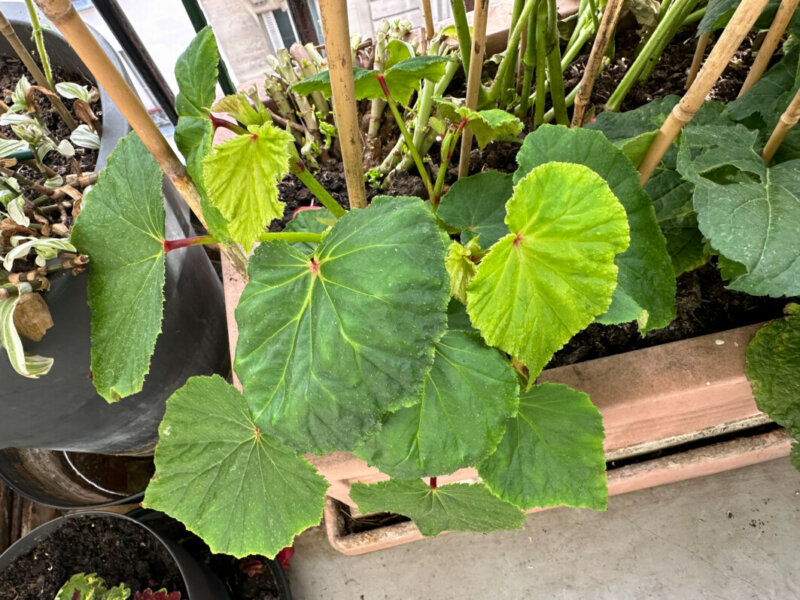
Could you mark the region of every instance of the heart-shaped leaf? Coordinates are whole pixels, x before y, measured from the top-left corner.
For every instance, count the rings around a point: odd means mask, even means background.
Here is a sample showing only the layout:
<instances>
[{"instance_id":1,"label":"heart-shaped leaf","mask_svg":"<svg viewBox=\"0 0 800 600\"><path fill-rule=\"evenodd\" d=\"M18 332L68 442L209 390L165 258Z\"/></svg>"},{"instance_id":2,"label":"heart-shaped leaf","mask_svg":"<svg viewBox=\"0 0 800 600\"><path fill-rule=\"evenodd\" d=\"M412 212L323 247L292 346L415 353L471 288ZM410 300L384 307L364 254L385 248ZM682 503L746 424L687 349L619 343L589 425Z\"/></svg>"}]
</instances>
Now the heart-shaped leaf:
<instances>
[{"instance_id":1,"label":"heart-shaped leaf","mask_svg":"<svg viewBox=\"0 0 800 600\"><path fill-rule=\"evenodd\" d=\"M601 177L587 167L575 164L548 163L533 170L518 183L506 207L506 224L511 232L495 244L481 262L476 276L467 290L469 317L489 344L500 348L521 360L529 369L531 378L535 378L554 353L572 337L608 309L617 279L616 254L625 250L628 243L628 221L624 209Z\"/></svg>"},{"instance_id":2,"label":"heart-shaped leaf","mask_svg":"<svg viewBox=\"0 0 800 600\"><path fill-rule=\"evenodd\" d=\"M479 473L488 486L500 497L524 509L562 505L605 510L607 503L607 488L603 447L604 431L600 414L587 395L560 384L541 384L520 395L518 416L509 423L504 437L496 451L479 466Z\"/></svg>"},{"instance_id":3,"label":"heart-shaped leaf","mask_svg":"<svg viewBox=\"0 0 800 600\"><path fill-rule=\"evenodd\" d=\"M393 512L407 516L412 519L424 536L432 536L448 530L487 532L499 530L522 529L525 516L517 507L496 497L482 484L450 484L433 489L420 480L390 480L372 485L358 483L352 484L350 494L362 513Z\"/></svg>"},{"instance_id":4,"label":"heart-shaped leaf","mask_svg":"<svg viewBox=\"0 0 800 600\"><path fill-rule=\"evenodd\" d=\"M88 295L91 312L91 367L93 382L99 394L111 403L141 390L161 326L163 310L165 271L165 212L162 191L162 173L157 163L136 134L132 132L118 142L96 184L84 197L81 211L70 238L80 252L89 255L91 262L89 273Z\"/></svg>"},{"instance_id":5,"label":"heart-shaped leaf","mask_svg":"<svg viewBox=\"0 0 800 600\"><path fill-rule=\"evenodd\" d=\"M381 198L365 209L352 211L339 219L311 256L283 242L262 243L248 265L250 277L235 314L240 330L235 365L257 423L300 450L318 453L350 449L376 427L382 415L418 401L423 379L432 364L435 344L445 330L445 312L449 296L443 246L433 214L421 200Z\"/></svg>"},{"instance_id":6,"label":"heart-shaped leaf","mask_svg":"<svg viewBox=\"0 0 800 600\"><path fill-rule=\"evenodd\" d=\"M182 522L205 541L213 552L230 554L239 557L258 553L272 558L283 548L291 545L295 535L320 522L328 484L304 458L259 430L253 419L243 396L219 376L192 378L168 400L165 415L159 429L159 441L155 454L156 471L147 490L143 505L166 513Z\"/></svg>"},{"instance_id":7,"label":"heart-shaped leaf","mask_svg":"<svg viewBox=\"0 0 800 600\"><path fill-rule=\"evenodd\" d=\"M503 434L507 420L516 413L519 388L515 372L505 356L484 344L479 335L462 331L448 331L436 345L436 353L432 369L425 379L421 399L416 405L398 410L388 416L379 432L369 438L357 452L360 457L393 477L410 479L416 477L442 475L479 462L495 448Z\"/></svg>"}]
</instances>

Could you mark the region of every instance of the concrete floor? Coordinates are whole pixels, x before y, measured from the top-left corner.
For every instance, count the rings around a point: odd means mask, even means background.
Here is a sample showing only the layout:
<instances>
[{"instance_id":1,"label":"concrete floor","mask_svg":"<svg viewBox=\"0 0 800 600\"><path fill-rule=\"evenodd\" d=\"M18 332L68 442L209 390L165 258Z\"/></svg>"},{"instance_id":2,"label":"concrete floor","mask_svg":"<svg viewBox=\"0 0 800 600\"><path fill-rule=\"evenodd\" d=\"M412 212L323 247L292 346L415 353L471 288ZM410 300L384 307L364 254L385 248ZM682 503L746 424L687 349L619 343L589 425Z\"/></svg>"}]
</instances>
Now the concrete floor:
<instances>
[{"instance_id":1,"label":"concrete floor","mask_svg":"<svg viewBox=\"0 0 800 600\"><path fill-rule=\"evenodd\" d=\"M454 533L366 555L348 558L330 548L323 530L317 527L299 536L289 576L296 600L364 600L537 599L781 599L800 599L800 475L786 458L734 471L611 498L606 514L576 509L556 509L530 515L522 531L488 534Z\"/></svg>"}]
</instances>

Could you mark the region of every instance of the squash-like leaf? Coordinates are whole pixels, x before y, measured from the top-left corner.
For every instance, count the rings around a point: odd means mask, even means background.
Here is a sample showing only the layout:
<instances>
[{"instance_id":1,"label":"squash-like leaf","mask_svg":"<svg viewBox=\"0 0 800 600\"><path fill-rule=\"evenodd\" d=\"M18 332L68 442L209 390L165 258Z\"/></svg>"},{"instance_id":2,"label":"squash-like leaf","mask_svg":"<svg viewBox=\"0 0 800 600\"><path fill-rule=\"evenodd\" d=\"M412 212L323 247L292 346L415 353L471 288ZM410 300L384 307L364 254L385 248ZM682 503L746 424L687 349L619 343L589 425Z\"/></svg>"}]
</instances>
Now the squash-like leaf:
<instances>
[{"instance_id":1,"label":"squash-like leaf","mask_svg":"<svg viewBox=\"0 0 800 600\"><path fill-rule=\"evenodd\" d=\"M759 116L764 126L773 127L800 85L800 76L798 72L798 61L800 57L800 47L795 46L760 79L751 89L728 105L730 116L737 121L744 121L754 116Z\"/></svg>"},{"instance_id":2,"label":"squash-like leaf","mask_svg":"<svg viewBox=\"0 0 800 600\"><path fill-rule=\"evenodd\" d=\"M205 27L197 34L188 47L178 59L175 69L175 73L180 91L176 98L176 109L179 115L183 116L206 117L215 99L218 73L219 55L214 34L210 27Z\"/></svg>"},{"instance_id":3,"label":"squash-like leaf","mask_svg":"<svg viewBox=\"0 0 800 600\"><path fill-rule=\"evenodd\" d=\"M180 90L176 100L176 107L179 117L175 132L175 140L179 150L185 158L187 171L198 189L201 199L201 208L210 233L218 240L224 241L230 238L227 228L227 222L222 216L217 208L209 202L203 179L203 159L210 153L214 135L214 129L206 111L215 98L218 72L219 55L215 38L211 29L207 27L198 33L184 53L179 57L176 67L176 76Z\"/></svg>"},{"instance_id":4,"label":"squash-like leaf","mask_svg":"<svg viewBox=\"0 0 800 600\"><path fill-rule=\"evenodd\" d=\"M227 140L215 147L214 151L203 160L203 174L206 190L211 201L228 221L228 230L233 240L243 245L248 251L272 220L282 218L285 204L279 200L277 184L289 170L289 144L295 143L292 135L268 123L258 126L249 126L249 133Z\"/></svg>"},{"instance_id":5,"label":"squash-like leaf","mask_svg":"<svg viewBox=\"0 0 800 600\"><path fill-rule=\"evenodd\" d=\"M433 363L434 343L444 334L448 287L443 245L433 215L420 199L375 199L369 208L350 212L338 220L311 257L283 242L262 243L248 265L250 278L235 313L240 333L234 362L257 423L301 451L321 453L352 448L377 426L381 415L418 401L424 375Z\"/></svg>"},{"instance_id":6,"label":"squash-like leaf","mask_svg":"<svg viewBox=\"0 0 800 600\"><path fill-rule=\"evenodd\" d=\"M498 351L485 345L478 334L461 331L448 331L436 345L436 353L432 369L425 379L421 399L416 405L398 410L387 417L380 431L368 439L363 447L356 451L359 456L393 477L409 479L424 476L434 476L451 473L460 468L476 464L492 452L502 437L507 420L516 413L519 390L516 375L508 360Z\"/></svg>"},{"instance_id":7,"label":"squash-like leaf","mask_svg":"<svg viewBox=\"0 0 800 600\"><path fill-rule=\"evenodd\" d=\"M800 304L791 304L786 308L787 318L770 323L758 331L747 348L745 372L753 387L753 392L758 408L766 413L776 422L786 428L795 440L792 451L794 465L800 470L796 458L800 451L797 446L800 442Z\"/></svg>"},{"instance_id":8,"label":"squash-like leaf","mask_svg":"<svg viewBox=\"0 0 800 600\"><path fill-rule=\"evenodd\" d=\"M468 288L468 312L473 325L480 330L485 340L511 354L528 366L531 378L535 378L554 353L608 308L617 280L617 268L614 264L615 255L627 249L629 232L625 210L603 180L587 166L559 163L548 163L533 170L518 183L507 205L506 223L511 233L495 244L480 264L477 275Z\"/></svg>"},{"instance_id":9,"label":"squash-like leaf","mask_svg":"<svg viewBox=\"0 0 800 600\"><path fill-rule=\"evenodd\" d=\"M14 313L21 296L15 295L7 298L0 299L0 344L5 350L12 368L19 374L32 379L36 379L48 373L54 362L52 358L26 354L23 347L22 341L14 323Z\"/></svg>"},{"instance_id":10,"label":"squash-like leaf","mask_svg":"<svg viewBox=\"0 0 800 600\"><path fill-rule=\"evenodd\" d=\"M743 264L747 271L730 283L729 288L756 295L789 296L800 294L800 249L797 226L800 221L800 160L790 161L768 168L753 147L758 135L738 125L730 128L696 127L684 132L677 165L681 174L695 184L693 201L700 229L710 241L712 247L729 259Z\"/></svg>"},{"instance_id":11,"label":"squash-like leaf","mask_svg":"<svg viewBox=\"0 0 800 600\"><path fill-rule=\"evenodd\" d=\"M111 403L141 390L161 325L164 299L163 288L165 277L165 212L162 194L162 174L158 165L136 134L133 132L118 142L96 184L84 197L82 210L75 224L71 239L80 252L89 255L92 264L89 272L88 295L91 312L91 368L94 384L99 394Z\"/></svg>"},{"instance_id":12,"label":"squash-like leaf","mask_svg":"<svg viewBox=\"0 0 800 600\"><path fill-rule=\"evenodd\" d=\"M525 516L517 507L496 497L482 484L451 484L433 489L420 480L390 480L370 485L356 483L351 486L351 497L358 505L361 513L392 512L407 516L413 520L423 535L432 536L448 530L487 532L498 530L522 529Z\"/></svg>"},{"instance_id":13,"label":"squash-like leaf","mask_svg":"<svg viewBox=\"0 0 800 600\"><path fill-rule=\"evenodd\" d=\"M291 545L295 535L320 522L328 484L303 457L262 432L255 423L242 395L219 376L192 378L168 400L165 415L159 429L159 441L155 454L156 471L147 490L143 505L166 513L184 523L188 529L198 534L215 553L225 553L240 557L258 553L272 558L283 548Z\"/></svg>"},{"instance_id":14,"label":"squash-like leaf","mask_svg":"<svg viewBox=\"0 0 800 600\"><path fill-rule=\"evenodd\" d=\"M518 135L522 132L524 125L516 116L501 109L492 109L477 111L461 106L450 100L440 99L436 101L442 116L455 124L466 118L468 126L474 134L480 148L482 149L489 143L493 141L503 141L516 140Z\"/></svg>"},{"instance_id":15,"label":"squash-like leaf","mask_svg":"<svg viewBox=\"0 0 800 600\"><path fill-rule=\"evenodd\" d=\"M533 168L550 161L560 161L585 165L603 178L625 209L630 227L630 245L627 251L617 256L615 263L619 269L619 279L612 303L607 313L598 317L599 322L607 324L627 322L640 318L645 310L648 316L644 331L666 326L675 316L675 278L663 235L659 229L651 202L640 184L640 176L622 151L617 148L600 133L583 129L571 129L561 126L543 126L527 136L517 157L520 166L513 178L518 181Z\"/></svg>"},{"instance_id":16,"label":"squash-like leaf","mask_svg":"<svg viewBox=\"0 0 800 600\"><path fill-rule=\"evenodd\" d=\"M436 215L449 226L460 231L461 244L466 244L477 237L480 247L487 249L509 232L504 221L506 203L513 193L512 175L493 171L488 171L457 180L442 198Z\"/></svg>"},{"instance_id":17,"label":"squash-like leaf","mask_svg":"<svg viewBox=\"0 0 800 600\"><path fill-rule=\"evenodd\" d=\"M603 446L604 432L601 415L587 395L560 384L549 384L536 385L520 395L518 416L509 423L504 437L496 451L479 466L480 475L493 492L523 509L560 505L605 510L607 503L607 489Z\"/></svg>"}]
</instances>

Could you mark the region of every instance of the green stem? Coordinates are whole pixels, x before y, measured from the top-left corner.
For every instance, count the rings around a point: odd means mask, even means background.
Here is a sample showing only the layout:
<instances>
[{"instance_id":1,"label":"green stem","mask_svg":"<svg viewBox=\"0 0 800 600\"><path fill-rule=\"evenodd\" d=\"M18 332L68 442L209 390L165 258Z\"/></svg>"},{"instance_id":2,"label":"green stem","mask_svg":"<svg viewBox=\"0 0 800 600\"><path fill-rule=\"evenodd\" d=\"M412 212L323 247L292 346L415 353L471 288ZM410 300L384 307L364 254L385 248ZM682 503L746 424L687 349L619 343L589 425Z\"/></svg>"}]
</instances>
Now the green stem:
<instances>
[{"instance_id":1,"label":"green stem","mask_svg":"<svg viewBox=\"0 0 800 600\"><path fill-rule=\"evenodd\" d=\"M565 70L572 62L586 43L593 38L597 30L586 27L581 32L577 38L570 44L566 48L561 60L561 71Z\"/></svg>"},{"instance_id":2,"label":"green stem","mask_svg":"<svg viewBox=\"0 0 800 600\"><path fill-rule=\"evenodd\" d=\"M469 71L469 65L471 53L471 36L467 19L465 6L463 0L451 0L451 5L461 57L461 61L464 67L465 74Z\"/></svg>"},{"instance_id":3,"label":"green stem","mask_svg":"<svg viewBox=\"0 0 800 600\"><path fill-rule=\"evenodd\" d=\"M606 104L606 110L618 111L631 88L643 72L647 64L657 58L656 52L670 41L685 18L685 6L688 6L690 11L698 0L674 0L672 4L664 17L659 23L652 35L623 78Z\"/></svg>"},{"instance_id":4,"label":"green stem","mask_svg":"<svg viewBox=\"0 0 800 600\"><path fill-rule=\"evenodd\" d=\"M673 25L668 34L660 37L655 50L649 61L645 64L639 77L639 81L644 82L648 80L666 47L681 27L686 19L694 8L698 0L691 2L676 4L676 12Z\"/></svg>"},{"instance_id":5,"label":"green stem","mask_svg":"<svg viewBox=\"0 0 800 600\"><path fill-rule=\"evenodd\" d=\"M565 107L568 108L573 106L576 97L580 89L580 85L576 85L571 91L565 98ZM552 108L546 112L543 118L543 123L548 123L552 122L555 117L555 112L553 108Z\"/></svg>"},{"instance_id":6,"label":"green stem","mask_svg":"<svg viewBox=\"0 0 800 600\"><path fill-rule=\"evenodd\" d=\"M547 58L546 54L547 36L547 0L539 0L539 7L536 13L536 31L535 35L536 43L536 80L535 101L534 126L539 126L542 122L545 110L545 98L546 64Z\"/></svg>"},{"instance_id":7,"label":"green stem","mask_svg":"<svg viewBox=\"0 0 800 600\"><path fill-rule=\"evenodd\" d=\"M597 12L597 6L595 0L587 0L590 8L590 16L594 30L596 31L599 27L599 21Z\"/></svg>"},{"instance_id":8,"label":"green stem","mask_svg":"<svg viewBox=\"0 0 800 600\"><path fill-rule=\"evenodd\" d=\"M268 232L264 233L259 236L259 241L263 242L276 241L297 242L302 242L319 243L322 239L322 234L307 232Z\"/></svg>"},{"instance_id":9,"label":"green stem","mask_svg":"<svg viewBox=\"0 0 800 600\"><path fill-rule=\"evenodd\" d=\"M290 165L291 172L298 177L301 181L309 190L331 213L337 219L346 214L345 210L313 176L306 168L304 163L300 157L294 144L289 144L289 150L293 155L293 159Z\"/></svg>"},{"instance_id":10,"label":"green stem","mask_svg":"<svg viewBox=\"0 0 800 600\"><path fill-rule=\"evenodd\" d=\"M514 86L514 79L517 71L518 55L519 50L517 46L511 46L510 43L507 47L507 52L513 54L511 58L511 66L506 73L505 80L501 88L499 101L501 107L508 109L510 100L510 91ZM525 0L514 0L510 25L509 28L509 38L519 19Z\"/></svg>"},{"instance_id":11,"label":"green stem","mask_svg":"<svg viewBox=\"0 0 800 600\"><path fill-rule=\"evenodd\" d=\"M707 7L703 7L689 14L684 20L681 26L686 26L694 23L700 21L704 17L706 13Z\"/></svg>"},{"instance_id":12,"label":"green stem","mask_svg":"<svg viewBox=\"0 0 800 600\"><path fill-rule=\"evenodd\" d=\"M385 77L383 74L378 74L377 77L389 107L399 127L409 151L413 158L425 186L430 199L433 200L434 196L434 190L422 159L411 135L406 127L402 116L397 108L397 104L393 99L386 84Z\"/></svg>"},{"instance_id":13,"label":"green stem","mask_svg":"<svg viewBox=\"0 0 800 600\"><path fill-rule=\"evenodd\" d=\"M534 70L536 62L536 20L532 15L528 20L528 27L527 36L528 40L523 59L524 70L520 104L518 112L519 118L528 115L530 96Z\"/></svg>"},{"instance_id":14,"label":"green stem","mask_svg":"<svg viewBox=\"0 0 800 600\"><path fill-rule=\"evenodd\" d=\"M518 45L520 41L523 29L527 26L527 21L537 4L538 0L526 0L525 5L513 30L508 40L508 46L513 47ZM486 105L497 100L506 74L510 67L512 53L506 53L498 69L495 80L486 97L484 105Z\"/></svg>"},{"instance_id":15,"label":"green stem","mask_svg":"<svg viewBox=\"0 0 800 600\"><path fill-rule=\"evenodd\" d=\"M211 244L216 244L219 242L213 236L209 235L200 236L174 240L164 240L163 244L165 253L178 249L193 246Z\"/></svg>"},{"instance_id":16,"label":"green stem","mask_svg":"<svg viewBox=\"0 0 800 600\"><path fill-rule=\"evenodd\" d=\"M25 0L26 5L32 25L32 37L35 42L42 66L43 73L49 84L51 89L54 89L54 84L51 66L44 42L43 31L36 11L32 0Z\"/></svg>"},{"instance_id":17,"label":"green stem","mask_svg":"<svg viewBox=\"0 0 800 600\"><path fill-rule=\"evenodd\" d=\"M467 119L463 118L454 131L449 131L445 136L442 142L442 159L434 188L434 198L432 205L436 208L441 198L445 181L446 173L451 161L456 147L464 128L467 124Z\"/></svg>"},{"instance_id":18,"label":"green stem","mask_svg":"<svg viewBox=\"0 0 800 600\"><path fill-rule=\"evenodd\" d=\"M565 103L565 95L558 33L557 28L557 12L556 0L548 0L547 4L548 10L547 24L548 28L548 37L547 42L549 49L547 56L547 73L550 86L550 94L557 124L568 125L569 121Z\"/></svg>"}]
</instances>

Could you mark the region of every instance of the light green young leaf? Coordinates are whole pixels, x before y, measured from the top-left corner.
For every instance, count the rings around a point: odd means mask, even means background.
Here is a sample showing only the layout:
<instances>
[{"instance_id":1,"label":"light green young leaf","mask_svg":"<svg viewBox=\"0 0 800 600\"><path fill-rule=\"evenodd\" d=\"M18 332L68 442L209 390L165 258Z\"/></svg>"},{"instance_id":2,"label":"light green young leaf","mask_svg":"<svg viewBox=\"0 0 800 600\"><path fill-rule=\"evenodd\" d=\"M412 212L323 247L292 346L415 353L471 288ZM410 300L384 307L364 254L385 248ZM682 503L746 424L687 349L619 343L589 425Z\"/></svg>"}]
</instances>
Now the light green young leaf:
<instances>
[{"instance_id":1,"label":"light green young leaf","mask_svg":"<svg viewBox=\"0 0 800 600\"><path fill-rule=\"evenodd\" d=\"M282 217L285 204L279 200L277 184L289 170L289 144L293 144L294 140L291 134L268 123L258 126L249 126L250 134L240 135L225 141L214 148L213 152L203 159L203 179L210 201L228 221L228 230L233 240L241 244L248 252L253 244L266 229L271 221Z\"/></svg>"},{"instance_id":2,"label":"light green young leaf","mask_svg":"<svg viewBox=\"0 0 800 600\"><path fill-rule=\"evenodd\" d=\"M424 536L433 536L447 530L487 532L499 530L522 529L525 516L517 507L496 497L482 484L450 484L433 489L420 480L407 481L394 479L371 485L356 483L351 486L351 497L358 505L361 513L390 512L405 515L412 519Z\"/></svg>"},{"instance_id":3,"label":"light green young leaf","mask_svg":"<svg viewBox=\"0 0 800 600\"><path fill-rule=\"evenodd\" d=\"M479 474L495 494L523 509L562 505L605 510L608 498L603 447L604 432L601 415L585 393L578 392L565 385L548 383L536 386L520 395L518 416L509 423L504 437L496 451L479 466Z\"/></svg>"},{"instance_id":4,"label":"light green young leaf","mask_svg":"<svg viewBox=\"0 0 800 600\"><path fill-rule=\"evenodd\" d=\"M664 238L660 231L650 199L640 185L640 177L626 156L600 133L583 129L569 129L565 127L545 125L527 136L517 157L520 167L514 175L515 183L533 168L551 161L560 161L585 165L602 178L625 209L630 229L630 245L627 251L617 256L615 262L619 270L618 285L607 313L598 316L598 321L605 324L628 322L638 319L645 310L649 316L643 332L666 326L675 316L675 278Z\"/></svg>"},{"instance_id":5,"label":"light green young leaf","mask_svg":"<svg viewBox=\"0 0 800 600\"><path fill-rule=\"evenodd\" d=\"M59 82L55 84L56 91L63 97L69 99L78 99L88 103L91 101L90 91L87 86L83 86L77 83L71 82Z\"/></svg>"},{"instance_id":6,"label":"light green young leaf","mask_svg":"<svg viewBox=\"0 0 800 600\"><path fill-rule=\"evenodd\" d=\"M72 131L70 135L70 141L75 145L83 148L99 150L100 146L100 138L98 134L90 129L86 124L81 124Z\"/></svg>"},{"instance_id":7,"label":"light green young leaf","mask_svg":"<svg viewBox=\"0 0 800 600\"><path fill-rule=\"evenodd\" d=\"M126 600L130 597L131 591L123 583L110 589L106 587L104 579L93 573L87 574L79 573L71 576L69 580L64 584L58 592L54 600Z\"/></svg>"},{"instance_id":8,"label":"light green young leaf","mask_svg":"<svg viewBox=\"0 0 800 600\"><path fill-rule=\"evenodd\" d=\"M8 298L0 299L0 344L5 350L12 368L19 374L27 378L36 379L50 372L54 359L35 355L29 355L25 353L21 339L14 323L14 313L21 295L15 295Z\"/></svg>"},{"instance_id":9,"label":"light green young leaf","mask_svg":"<svg viewBox=\"0 0 800 600\"><path fill-rule=\"evenodd\" d=\"M682 175L695 184L693 203L698 219L699 228L714 248L729 259L744 265L748 271L731 282L729 288L756 295L789 296L800 294L800 247L797 226L800 221L800 160L790 161L768 168L753 147L758 133L736 126L731 128L698 127L685 131L679 154L678 167Z\"/></svg>"},{"instance_id":10,"label":"light green young leaf","mask_svg":"<svg viewBox=\"0 0 800 600\"><path fill-rule=\"evenodd\" d=\"M218 74L219 55L215 38L211 27L205 27L195 37L176 63L175 73L180 91L176 98L176 110L180 116L206 117L208 108L213 104L216 94L216 85Z\"/></svg>"},{"instance_id":11,"label":"light green young leaf","mask_svg":"<svg viewBox=\"0 0 800 600\"><path fill-rule=\"evenodd\" d=\"M477 272L477 266L476 261L483 255L474 237L465 247L454 241L450 244L445 261L445 265L450 278L450 295L463 303L467 302L465 291Z\"/></svg>"},{"instance_id":12,"label":"light green young leaf","mask_svg":"<svg viewBox=\"0 0 800 600\"><path fill-rule=\"evenodd\" d=\"M469 127L474 134L480 148L482 149L489 143L493 141L515 141L523 128L523 123L516 116L501 109L493 109L474 111L451 100L436 99L441 115L452 123L457 123L466 118Z\"/></svg>"},{"instance_id":13,"label":"light green young leaf","mask_svg":"<svg viewBox=\"0 0 800 600\"><path fill-rule=\"evenodd\" d=\"M615 255L627 249L629 238L628 220L624 209L604 181L588 167L576 164L548 163L534 169L518 183L506 207L506 223L511 232L493 246L480 264L477 275L468 288L468 313L472 322L490 345L496 346L521 360L529 368L531 378L535 378L554 353L608 308L617 280L617 268L614 264Z\"/></svg>"},{"instance_id":14,"label":"light green young leaf","mask_svg":"<svg viewBox=\"0 0 800 600\"><path fill-rule=\"evenodd\" d=\"M796 441L792 450L793 454L798 453L797 444L800 440L800 304L789 304L786 309L786 318L768 324L757 332L747 349L745 372L752 385L754 397L759 410L766 412L775 422L787 428L790 434Z\"/></svg>"},{"instance_id":15,"label":"light green young leaf","mask_svg":"<svg viewBox=\"0 0 800 600\"><path fill-rule=\"evenodd\" d=\"M88 295L91 312L91 368L94 384L99 394L112 403L141 390L158 334L161 330L165 273L165 213L162 192L162 172L155 160L135 133L130 134L118 142L96 184L84 197L83 206L72 233L72 241L81 253L89 255L92 267L89 271Z\"/></svg>"},{"instance_id":16,"label":"light green young leaf","mask_svg":"<svg viewBox=\"0 0 800 600\"><path fill-rule=\"evenodd\" d=\"M463 245L476 238L482 248L487 249L509 232L504 221L506 203L513 193L512 175L493 171L488 171L457 180L442 198L436 215L449 226L461 231L460 240Z\"/></svg>"},{"instance_id":17,"label":"light green young leaf","mask_svg":"<svg viewBox=\"0 0 800 600\"><path fill-rule=\"evenodd\" d=\"M283 548L292 545L294 536L320 521L328 484L305 459L261 431L254 421L243 396L219 376L192 378L168 400L164 417L159 429L159 441L155 453L156 471L147 489L143 505L166 513L182 522L208 544L212 552L231 554L238 557L257 554L273 557Z\"/></svg>"},{"instance_id":18,"label":"light green young leaf","mask_svg":"<svg viewBox=\"0 0 800 600\"><path fill-rule=\"evenodd\" d=\"M519 390L516 375L507 358L495 349L487 347L478 334L462 331L448 331L437 344L433 367L425 379L421 398L416 405L398 410L387 417L379 432L369 438L356 452L358 456L393 477L408 479L424 476L435 476L451 473L460 468L476 464L492 452L502 437L508 419L516 413Z\"/></svg>"},{"instance_id":19,"label":"light green young leaf","mask_svg":"<svg viewBox=\"0 0 800 600\"><path fill-rule=\"evenodd\" d=\"M397 39L392 39L387 42L386 47L388 58L385 62L385 68L387 69L402 61L410 58L416 54L412 46L407 42Z\"/></svg>"},{"instance_id":20,"label":"light green young leaf","mask_svg":"<svg viewBox=\"0 0 800 600\"><path fill-rule=\"evenodd\" d=\"M246 127L253 125L259 126L272 120L264 105L259 102L255 108L246 92L240 92L236 94L225 96L214 104L211 108L211 112L223 112L228 114Z\"/></svg>"},{"instance_id":21,"label":"light green young leaf","mask_svg":"<svg viewBox=\"0 0 800 600\"><path fill-rule=\"evenodd\" d=\"M368 208L350 212L338 220L311 256L283 242L266 242L257 248L249 266L249 280L236 310L239 333L235 365L257 423L300 451L319 453L352 448L377 426L382 415L418 401L424 375L432 366L435 342L444 334L448 284L444 263L444 248L433 214L420 199L376 198Z\"/></svg>"}]
</instances>

